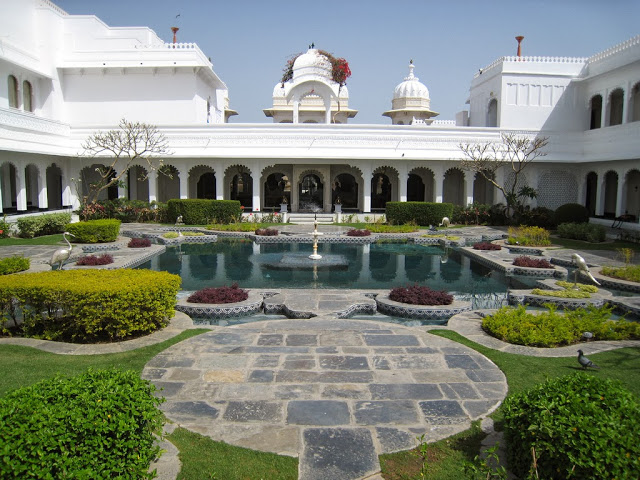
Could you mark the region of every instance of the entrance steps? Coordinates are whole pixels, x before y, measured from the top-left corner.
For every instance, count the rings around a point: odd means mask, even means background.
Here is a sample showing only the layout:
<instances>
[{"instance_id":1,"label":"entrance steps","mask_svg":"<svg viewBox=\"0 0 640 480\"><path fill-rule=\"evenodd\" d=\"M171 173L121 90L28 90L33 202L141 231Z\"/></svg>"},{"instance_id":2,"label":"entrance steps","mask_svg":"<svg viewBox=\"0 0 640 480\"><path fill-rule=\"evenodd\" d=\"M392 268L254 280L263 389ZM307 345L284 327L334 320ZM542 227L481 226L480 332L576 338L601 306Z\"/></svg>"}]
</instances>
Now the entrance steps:
<instances>
[{"instance_id":1,"label":"entrance steps","mask_svg":"<svg viewBox=\"0 0 640 480\"><path fill-rule=\"evenodd\" d=\"M316 217L318 224L332 224L334 221L334 214L330 213L320 213L316 214L312 213L288 213L288 219L289 223L302 224L313 224Z\"/></svg>"}]
</instances>

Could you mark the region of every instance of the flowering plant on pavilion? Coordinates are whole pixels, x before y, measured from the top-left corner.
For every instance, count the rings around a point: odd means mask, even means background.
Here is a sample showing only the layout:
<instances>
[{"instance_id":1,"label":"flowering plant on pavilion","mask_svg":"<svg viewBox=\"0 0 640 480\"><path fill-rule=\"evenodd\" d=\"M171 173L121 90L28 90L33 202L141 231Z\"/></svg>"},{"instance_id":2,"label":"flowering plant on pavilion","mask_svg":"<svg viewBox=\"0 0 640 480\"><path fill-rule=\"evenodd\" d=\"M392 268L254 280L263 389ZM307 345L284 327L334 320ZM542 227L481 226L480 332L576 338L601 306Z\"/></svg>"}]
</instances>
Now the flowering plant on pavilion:
<instances>
[{"instance_id":1,"label":"flowering plant on pavilion","mask_svg":"<svg viewBox=\"0 0 640 480\"><path fill-rule=\"evenodd\" d=\"M328 52L323 50L318 50L318 53L326 58L332 64L332 80L342 86L346 84L346 80L351 76L352 72L346 59L342 58L337 58ZM283 71L283 75L281 81L283 88L285 83L293 78L293 67L296 59L303 54L299 53L290 57Z\"/></svg>"}]
</instances>

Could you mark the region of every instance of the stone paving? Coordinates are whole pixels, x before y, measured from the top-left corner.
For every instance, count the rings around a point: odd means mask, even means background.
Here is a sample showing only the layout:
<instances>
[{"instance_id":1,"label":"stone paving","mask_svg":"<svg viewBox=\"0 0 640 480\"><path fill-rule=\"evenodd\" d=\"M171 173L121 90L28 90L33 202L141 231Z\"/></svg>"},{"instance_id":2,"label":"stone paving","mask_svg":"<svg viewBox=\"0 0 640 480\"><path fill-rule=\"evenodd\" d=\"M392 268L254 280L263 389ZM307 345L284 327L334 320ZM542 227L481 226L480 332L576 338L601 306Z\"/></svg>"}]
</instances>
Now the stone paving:
<instances>
[{"instance_id":1,"label":"stone paving","mask_svg":"<svg viewBox=\"0 0 640 480\"><path fill-rule=\"evenodd\" d=\"M498 406L507 392L506 380L501 371L485 357L461 345L416 329L370 321L316 317L312 319L267 321L218 329L182 342L164 351L147 364L142 375L163 389L162 394L167 400L161 407L170 420L188 429L234 445L299 457L301 479L360 479L379 473L378 454L413 448L422 433L430 442L469 428L471 420L485 416Z\"/></svg>"}]
</instances>

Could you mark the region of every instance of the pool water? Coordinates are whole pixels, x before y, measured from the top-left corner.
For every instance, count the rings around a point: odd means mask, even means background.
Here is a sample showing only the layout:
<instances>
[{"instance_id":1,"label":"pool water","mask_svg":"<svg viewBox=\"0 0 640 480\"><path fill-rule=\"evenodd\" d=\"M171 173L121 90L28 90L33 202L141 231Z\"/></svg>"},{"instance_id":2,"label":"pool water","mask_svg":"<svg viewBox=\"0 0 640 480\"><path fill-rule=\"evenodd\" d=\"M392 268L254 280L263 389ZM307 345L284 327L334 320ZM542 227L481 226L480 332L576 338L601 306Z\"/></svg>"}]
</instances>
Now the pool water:
<instances>
[{"instance_id":1,"label":"pool water","mask_svg":"<svg viewBox=\"0 0 640 480\"><path fill-rule=\"evenodd\" d=\"M229 285L236 282L243 288L277 289L281 288L388 289L417 283L438 290L445 290L458 296L495 295L503 296L509 288L526 288L534 285L535 280L531 278L506 276L474 261L454 249L403 243L387 243L363 245L320 243L317 252L324 257L316 266L298 262L312 254L312 244L259 244L243 239L222 239L215 243L205 244L184 244L178 247L168 247L166 252L137 267L169 272L182 277L182 291L191 292L206 287Z\"/></svg>"}]
</instances>

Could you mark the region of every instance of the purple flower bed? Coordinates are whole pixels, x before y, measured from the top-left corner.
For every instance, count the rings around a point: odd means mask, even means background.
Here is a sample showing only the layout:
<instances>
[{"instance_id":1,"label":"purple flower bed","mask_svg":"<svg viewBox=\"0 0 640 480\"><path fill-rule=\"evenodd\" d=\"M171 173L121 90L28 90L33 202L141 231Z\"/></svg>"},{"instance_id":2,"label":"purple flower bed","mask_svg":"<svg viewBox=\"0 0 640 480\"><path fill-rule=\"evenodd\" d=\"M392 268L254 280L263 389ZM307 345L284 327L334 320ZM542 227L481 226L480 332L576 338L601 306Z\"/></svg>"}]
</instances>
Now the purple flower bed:
<instances>
[{"instance_id":1,"label":"purple flower bed","mask_svg":"<svg viewBox=\"0 0 640 480\"><path fill-rule=\"evenodd\" d=\"M448 305L453 304L454 296L444 291L435 291L426 286L412 285L414 286L402 287L397 287L391 290L389 295L389 299L394 301L408 304L436 306L439 305Z\"/></svg>"},{"instance_id":2,"label":"purple flower bed","mask_svg":"<svg viewBox=\"0 0 640 480\"><path fill-rule=\"evenodd\" d=\"M109 254L103 254L97 256L93 255L89 255L81 257L76 261L76 265L83 266L94 266L105 265L113 263L114 261L113 257Z\"/></svg>"},{"instance_id":3,"label":"purple flower bed","mask_svg":"<svg viewBox=\"0 0 640 480\"><path fill-rule=\"evenodd\" d=\"M262 236L277 236L279 232L278 231L277 229L269 228L259 228L255 230L255 235Z\"/></svg>"},{"instance_id":4,"label":"purple flower bed","mask_svg":"<svg viewBox=\"0 0 640 480\"><path fill-rule=\"evenodd\" d=\"M552 264L548 261L544 259L535 259L525 256L519 256L514 259L513 264L514 266L534 268L554 268Z\"/></svg>"},{"instance_id":5,"label":"purple flower bed","mask_svg":"<svg viewBox=\"0 0 640 480\"><path fill-rule=\"evenodd\" d=\"M358 237L370 236L371 232L367 229L350 229L352 230L348 230L346 234L347 236Z\"/></svg>"},{"instance_id":6,"label":"purple flower bed","mask_svg":"<svg viewBox=\"0 0 640 480\"><path fill-rule=\"evenodd\" d=\"M150 239L146 238L133 238L129 241L128 246L130 248L143 248L151 246L151 242Z\"/></svg>"},{"instance_id":7,"label":"purple flower bed","mask_svg":"<svg viewBox=\"0 0 640 480\"><path fill-rule=\"evenodd\" d=\"M234 283L230 286L204 288L194 293L187 298L187 301L193 303L205 303L218 304L235 303L243 301L248 298L248 291L239 288L237 283Z\"/></svg>"},{"instance_id":8,"label":"purple flower bed","mask_svg":"<svg viewBox=\"0 0 640 480\"><path fill-rule=\"evenodd\" d=\"M481 242L473 245L473 249L478 250L497 250L495 251L501 250L501 246L500 245L489 242Z\"/></svg>"}]
</instances>

